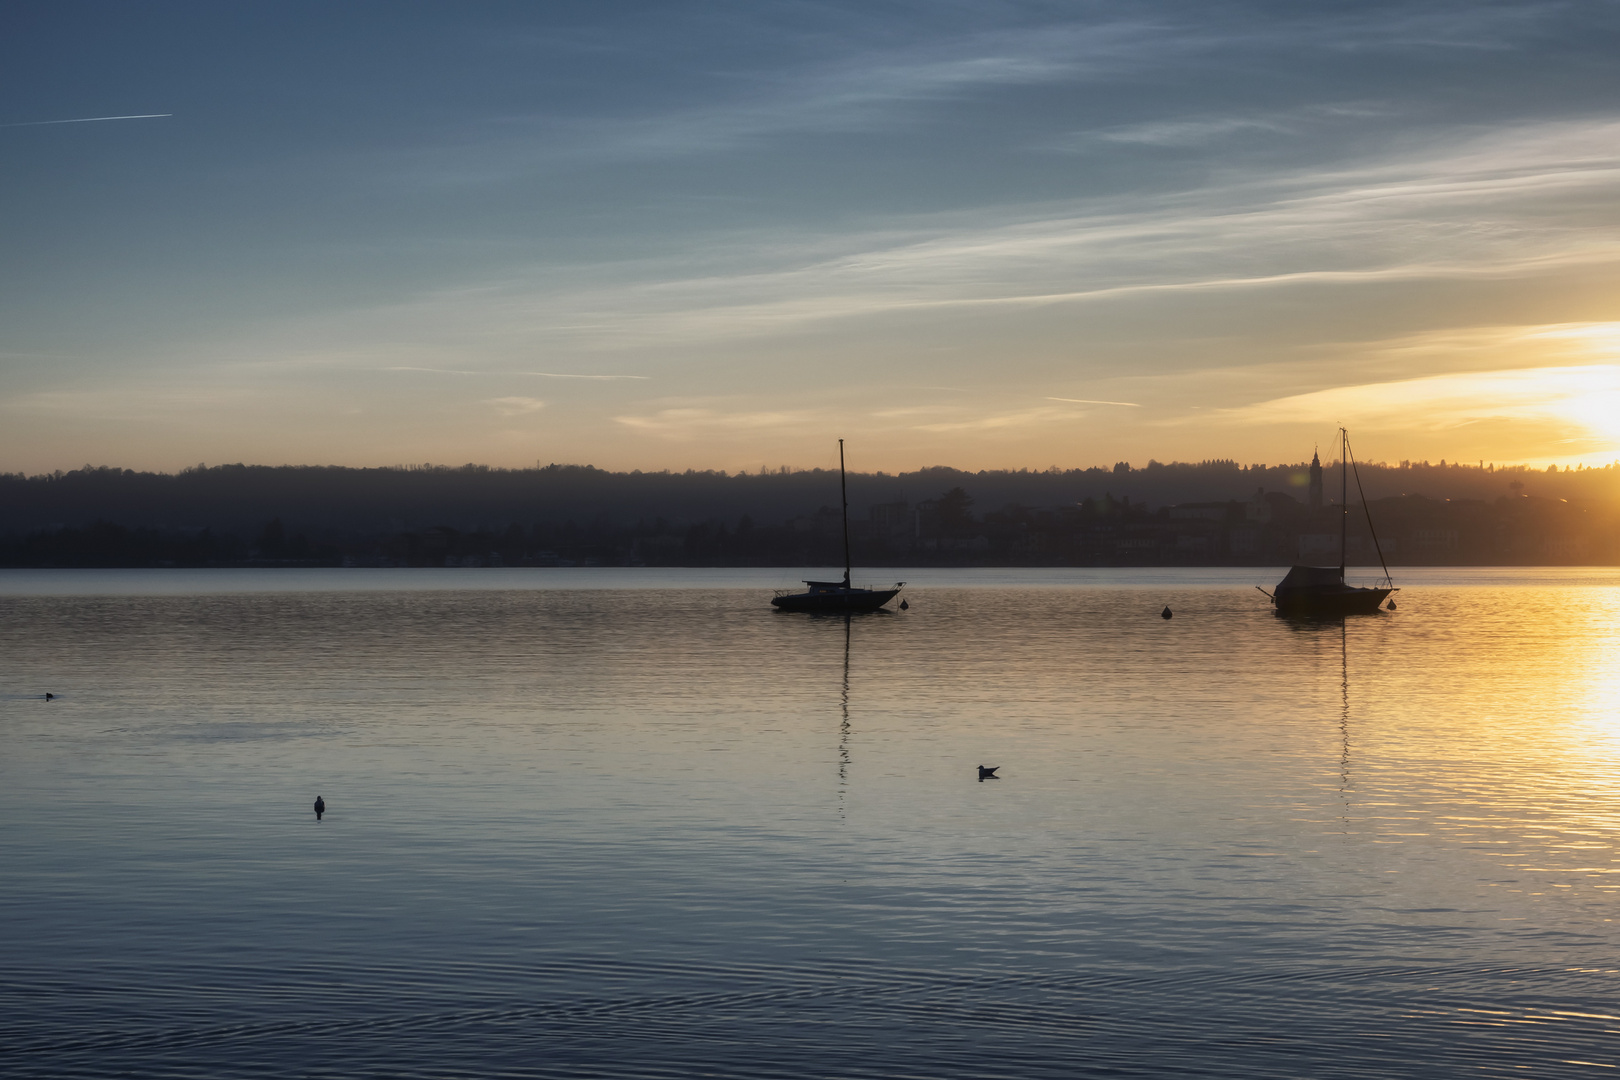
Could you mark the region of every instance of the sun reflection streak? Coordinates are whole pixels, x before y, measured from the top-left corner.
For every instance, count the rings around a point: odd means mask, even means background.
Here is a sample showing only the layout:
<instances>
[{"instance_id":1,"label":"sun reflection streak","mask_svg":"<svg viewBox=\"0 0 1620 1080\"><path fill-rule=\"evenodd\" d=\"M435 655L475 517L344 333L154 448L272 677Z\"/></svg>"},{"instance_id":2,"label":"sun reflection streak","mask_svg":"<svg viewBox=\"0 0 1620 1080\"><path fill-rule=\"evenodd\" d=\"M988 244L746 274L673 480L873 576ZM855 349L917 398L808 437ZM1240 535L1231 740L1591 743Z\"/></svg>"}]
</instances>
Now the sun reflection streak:
<instances>
[{"instance_id":1,"label":"sun reflection streak","mask_svg":"<svg viewBox=\"0 0 1620 1080\"><path fill-rule=\"evenodd\" d=\"M1591 766L1603 770L1608 787L1620 789L1620 596L1610 592L1606 610L1594 611L1582 637L1584 649L1575 670L1570 673L1581 688L1581 704L1584 717L1582 729L1589 750Z\"/></svg>"},{"instance_id":2,"label":"sun reflection streak","mask_svg":"<svg viewBox=\"0 0 1620 1080\"><path fill-rule=\"evenodd\" d=\"M1509 933L1531 932L1537 923L1587 934L1614 917L1603 897L1620 888L1620 588L1567 587L1551 580L1533 589L1426 590L1414 619L1404 603L1400 616L1350 627L1356 668L1380 673L1358 713L1358 835L1383 853L1367 856L1369 871L1398 874L1411 870L1410 859L1436 845L1467 854L1479 871L1478 902Z\"/></svg>"}]
</instances>

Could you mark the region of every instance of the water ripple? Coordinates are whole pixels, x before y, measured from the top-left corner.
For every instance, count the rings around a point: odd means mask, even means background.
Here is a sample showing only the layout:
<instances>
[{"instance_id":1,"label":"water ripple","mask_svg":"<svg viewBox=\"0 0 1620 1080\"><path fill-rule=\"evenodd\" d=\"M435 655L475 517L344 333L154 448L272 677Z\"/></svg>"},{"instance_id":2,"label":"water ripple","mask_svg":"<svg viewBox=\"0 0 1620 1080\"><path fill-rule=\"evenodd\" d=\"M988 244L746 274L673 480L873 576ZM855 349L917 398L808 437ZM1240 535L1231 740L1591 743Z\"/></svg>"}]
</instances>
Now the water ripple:
<instances>
[{"instance_id":1,"label":"water ripple","mask_svg":"<svg viewBox=\"0 0 1620 1080\"><path fill-rule=\"evenodd\" d=\"M0 609L0 926L0 1075L66 1077L1102 1076L1313 1077L1586 1076L1615 1064L1617 977L1610 891L1620 885L1620 597L1607 579L1515 585L1501 577L1415 589L1396 615L1338 625L1291 625L1218 580L917 588L909 614L845 623L777 616L752 589L519 589L10 595ZM978 784L974 763L1001 764L1003 780Z\"/></svg>"}]
</instances>

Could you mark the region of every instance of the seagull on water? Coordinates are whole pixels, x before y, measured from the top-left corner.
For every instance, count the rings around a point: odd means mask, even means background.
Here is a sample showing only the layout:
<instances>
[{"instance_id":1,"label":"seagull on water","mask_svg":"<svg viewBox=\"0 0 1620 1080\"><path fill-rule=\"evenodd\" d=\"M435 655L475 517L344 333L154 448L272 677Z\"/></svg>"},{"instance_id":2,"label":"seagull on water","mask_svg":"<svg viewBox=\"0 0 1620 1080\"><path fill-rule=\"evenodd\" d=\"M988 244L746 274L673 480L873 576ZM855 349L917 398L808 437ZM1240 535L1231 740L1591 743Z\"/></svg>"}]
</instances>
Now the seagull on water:
<instances>
[{"instance_id":1,"label":"seagull on water","mask_svg":"<svg viewBox=\"0 0 1620 1080\"><path fill-rule=\"evenodd\" d=\"M988 779L1000 779L995 775L999 767L987 767L979 764L978 768L978 779L981 781Z\"/></svg>"}]
</instances>

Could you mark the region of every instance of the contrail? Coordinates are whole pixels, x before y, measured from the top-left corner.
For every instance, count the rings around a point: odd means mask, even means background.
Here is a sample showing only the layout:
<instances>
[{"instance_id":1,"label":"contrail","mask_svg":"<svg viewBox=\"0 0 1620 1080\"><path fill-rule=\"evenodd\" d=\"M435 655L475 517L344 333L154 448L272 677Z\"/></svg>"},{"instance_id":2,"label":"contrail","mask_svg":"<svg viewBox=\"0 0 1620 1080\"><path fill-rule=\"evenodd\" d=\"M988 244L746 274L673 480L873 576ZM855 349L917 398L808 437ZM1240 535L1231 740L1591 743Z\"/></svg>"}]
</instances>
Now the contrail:
<instances>
[{"instance_id":1,"label":"contrail","mask_svg":"<svg viewBox=\"0 0 1620 1080\"><path fill-rule=\"evenodd\" d=\"M1075 403L1082 403L1112 405L1134 407L1140 408L1144 406L1137 403L1091 399L1078 399L1062 397L1049 397L1044 398L1047 400Z\"/></svg>"},{"instance_id":2,"label":"contrail","mask_svg":"<svg viewBox=\"0 0 1620 1080\"><path fill-rule=\"evenodd\" d=\"M12 128L28 126L39 126L137 119L170 117L175 114L137 114L131 115L98 117L0 124L0 128Z\"/></svg>"}]
</instances>

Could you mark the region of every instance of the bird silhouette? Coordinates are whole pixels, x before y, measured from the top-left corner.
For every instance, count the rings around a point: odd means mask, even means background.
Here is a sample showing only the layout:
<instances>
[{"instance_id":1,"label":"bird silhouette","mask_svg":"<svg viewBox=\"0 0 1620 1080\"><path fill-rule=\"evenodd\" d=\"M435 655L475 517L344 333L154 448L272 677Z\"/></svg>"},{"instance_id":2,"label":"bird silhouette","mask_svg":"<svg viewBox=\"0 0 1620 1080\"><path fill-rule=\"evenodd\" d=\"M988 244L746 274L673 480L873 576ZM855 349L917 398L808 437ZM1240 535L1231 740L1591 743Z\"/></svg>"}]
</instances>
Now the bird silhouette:
<instances>
[{"instance_id":1,"label":"bird silhouette","mask_svg":"<svg viewBox=\"0 0 1620 1080\"><path fill-rule=\"evenodd\" d=\"M1173 617L1173 613L1167 604L1161 612L1161 618L1167 620L1171 619Z\"/></svg>"},{"instance_id":2,"label":"bird silhouette","mask_svg":"<svg viewBox=\"0 0 1620 1080\"><path fill-rule=\"evenodd\" d=\"M981 782L987 779L1000 779L995 775L999 767L989 767L978 765L978 778Z\"/></svg>"},{"instance_id":3,"label":"bird silhouette","mask_svg":"<svg viewBox=\"0 0 1620 1080\"><path fill-rule=\"evenodd\" d=\"M318 795L313 807L318 821L322 819L326 806L323 798Z\"/></svg>"},{"instance_id":4,"label":"bird silhouette","mask_svg":"<svg viewBox=\"0 0 1620 1080\"><path fill-rule=\"evenodd\" d=\"M53 693L47 692L44 696L44 700L49 701L54 700L55 696Z\"/></svg>"}]
</instances>

